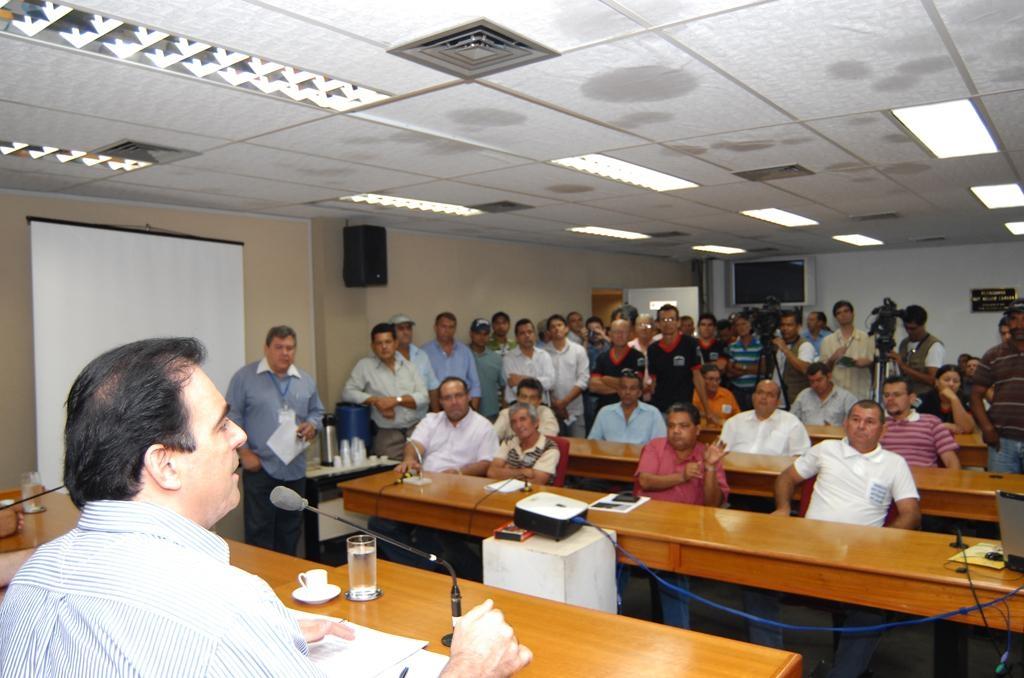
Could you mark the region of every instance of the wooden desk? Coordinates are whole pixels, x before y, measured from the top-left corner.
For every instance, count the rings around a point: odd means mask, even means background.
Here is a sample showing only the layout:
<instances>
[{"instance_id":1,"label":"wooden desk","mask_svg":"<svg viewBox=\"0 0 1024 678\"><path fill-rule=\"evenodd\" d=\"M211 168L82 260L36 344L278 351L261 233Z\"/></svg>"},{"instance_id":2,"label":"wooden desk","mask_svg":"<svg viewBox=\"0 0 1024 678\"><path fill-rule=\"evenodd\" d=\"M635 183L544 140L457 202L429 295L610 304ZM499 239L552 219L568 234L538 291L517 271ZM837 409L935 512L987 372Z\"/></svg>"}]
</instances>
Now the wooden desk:
<instances>
[{"instance_id":1,"label":"wooden desk","mask_svg":"<svg viewBox=\"0 0 1024 678\"><path fill-rule=\"evenodd\" d=\"M800 678L802 661L799 655L629 618L598 612L491 588L472 582L461 582L465 611L489 597L495 600L513 625L519 638L533 650L536 658L523 675L565 675L577 671L592 673L625 671L628 675L678 675L687 671L704 676L773 676ZM430 651L448 653L438 640L450 627L450 609L447 604L450 585L449 577L379 561L379 581L387 595L372 603L350 603L342 597L321 606L304 605L291 598L299 573L323 565L228 539L231 564L265 579L286 606L340 617L387 632L431 640ZM49 510L27 516L23 533L0 540L0 552L35 547L65 533L77 524L78 512L66 495L55 493L41 499ZM348 581L345 567L332 570L329 580L342 586Z\"/></svg>"},{"instance_id":2,"label":"wooden desk","mask_svg":"<svg viewBox=\"0 0 1024 678\"><path fill-rule=\"evenodd\" d=\"M866 527L656 501L650 501L626 515L592 511L589 518L601 527L616 530L622 546L652 567L707 578L926 616L974 605L965 575L944 563L951 553L948 535ZM426 486L396 485L391 472L342 483L347 509L415 524L486 537L497 526L509 520L522 493L485 495L486 479L427 473L434 481ZM984 602L1009 592L1024 582L1024 574L971 569L978 596ZM600 497L599 493L545 487L547 491L591 502ZM1024 593L1008 601L1014 619L1024 615ZM980 614L953 617L965 623L981 624ZM1005 629L1005 622L997 615L988 615L989 623Z\"/></svg>"},{"instance_id":3,"label":"wooden desk","mask_svg":"<svg viewBox=\"0 0 1024 678\"><path fill-rule=\"evenodd\" d=\"M519 675L530 676L606 675L639 676L674 676L687 675L730 678L736 676L782 676L800 678L802 661L799 655L626 617L609 614L511 592L464 580L460 582L464 612L491 597L514 629L518 639L534 652L533 662ZM448 655L448 650L439 643L441 636L450 630L450 578L446 576L378 560L378 583L385 595L367 603L352 603L342 596L322 605L303 605L290 597L297 585L289 583L274 588L284 605L316 613L340 617L361 625L405 636L429 640L428 650ZM343 566L330 571L328 580L345 588L347 584L347 568Z\"/></svg>"},{"instance_id":4,"label":"wooden desk","mask_svg":"<svg viewBox=\"0 0 1024 678\"><path fill-rule=\"evenodd\" d=\"M978 467L983 469L987 467L988 447L982 440L979 432L975 431L974 433L954 435L959 448L958 457L963 466ZM836 426L814 425L807 425L806 428L813 444L829 439L838 439L844 436L843 428ZM714 441L720 433L721 428L709 427L701 429L700 440L706 443Z\"/></svg>"},{"instance_id":5,"label":"wooden desk","mask_svg":"<svg viewBox=\"0 0 1024 678\"><path fill-rule=\"evenodd\" d=\"M56 491L37 500L48 509L44 512L24 515L24 529L13 535L0 539L0 552L14 551L36 547L64 534L76 526L78 520L79 512L68 496ZM11 498L20 499L20 495Z\"/></svg>"},{"instance_id":6,"label":"wooden desk","mask_svg":"<svg viewBox=\"0 0 1024 678\"><path fill-rule=\"evenodd\" d=\"M998 514L995 501L995 491L1000 489L1024 494L1024 474L995 474L985 471L953 470L934 468L910 467L921 496L921 506L923 514L971 520L998 522ZM640 445L570 438L570 457L568 473L572 475L631 483L641 451ZM771 497L776 477L793 461L790 457L732 452L725 457L724 463L731 492L736 494Z\"/></svg>"}]
</instances>

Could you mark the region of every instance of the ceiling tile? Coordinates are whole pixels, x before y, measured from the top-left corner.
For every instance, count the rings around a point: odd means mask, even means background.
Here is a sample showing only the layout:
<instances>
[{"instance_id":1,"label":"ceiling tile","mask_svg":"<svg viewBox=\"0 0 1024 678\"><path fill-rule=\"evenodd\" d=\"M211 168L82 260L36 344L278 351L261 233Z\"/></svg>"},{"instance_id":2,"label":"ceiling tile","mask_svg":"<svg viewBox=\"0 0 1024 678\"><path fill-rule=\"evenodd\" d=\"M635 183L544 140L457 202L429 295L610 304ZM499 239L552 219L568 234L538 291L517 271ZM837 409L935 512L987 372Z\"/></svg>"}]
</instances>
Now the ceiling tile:
<instances>
[{"instance_id":1,"label":"ceiling tile","mask_svg":"<svg viewBox=\"0 0 1024 678\"><path fill-rule=\"evenodd\" d=\"M393 193L402 197L467 206L502 201L516 202L533 206L538 206L551 203L551 200L535 196L522 194L506 190L500 190L453 181L434 181L396 188Z\"/></svg>"},{"instance_id":2,"label":"ceiling tile","mask_svg":"<svg viewBox=\"0 0 1024 678\"><path fill-rule=\"evenodd\" d=\"M560 106L655 141L702 135L722 131L787 122L788 118L738 85L654 34L645 34L587 48L567 55L497 74L486 79L510 89Z\"/></svg>"},{"instance_id":3,"label":"ceiling tile","mask_svg":"<svg viewBox=\"0 0 1024 678\"><path fill-rule=\"evenodd\" d=\"M980 93L986 93L1024 87L1024 52L1020 49L1024 41L1024 18L1019 0L933 0L960 54L963 58L973 81Z\"/></svg>"},{"instance_id":4,"label":"ceiling tile","mask_svg":"<svg viewBox=\"0 0 1024 678\"><path fill-rule=\"evenodd\" d=\"M756 4L757 0L617 0L617 4L635 13L653 25L662 25L690 20L711 14L728 11L745 5Z\"/></svg>"},{"instance_id":5,"label":"ceiling tile","mask_svg":"<svg viewBox=\"0 0 1024 678\"><path fill-rule=\"evenodd\" d=\"M808 200L779 189L788 189L793 179L785 179L778 188L767 183L746 181L735 184L700 187L688 190L686 198L695 202L731 212L739 212L743 210L773 207L781 208L802 206L808 204Z\"/></svg>"},{"instance_id":6,"label":"ceiling tile","mask_svg":"<svg viewBox=\"0 0 1024 678\"><path fill-rule=\"evenodd\" d=\"M668 143L669 148L699 156L703 160L728 168L732 171L744 171L799 163L812 171L819 171L833 164L846 164L854 162L855 158L800 124L789 124L747 131L701 137Z\"/></svg>"},{"instance_id":7,"label":"ceiling tile","mask_svg":"<svg viewBox=\"0 0 1024 678\"><path fill-rule=\"evenodd\" d=\"M643 194L624 196L618 198L587 201L587 205L604 209L621 212L634 218L654 219L674 224L688 224L700 216L719 213L719 209L687 200L671 194L650 192ZM688 194L698 189L688 189Z\"/></svg>"},{"instance_id":8,"label":"ceiling tile","mask_svg":"<svg viewBox=\"0 0 1024 678\"><path fill-rule=\"evenodd\" d=\"M0 167L0 190L18 190L48 192L56 192L82 183L81 178L36 172L32 171L7 169L6 167Z\"/></svg>"},{"instance_id":9,"label":"ceiling tile","mask_svg":"<svg viewBox=\"0 0 1024 678\"><path fill-rule=\"evenodd\" d=\"M271 201L247 198L241 198L160 187L125 184L121 182L102 181L82 185L63 191L68 194L88 196L101 198L142 202L248 212L255 212L273 205Z\"/></svg>"},{"instance_id":10,"label":"ceiling tile","mask_svg":"<svg viewBox=\"0 0 1024 678\"><path fill-rule=\"evenodd\" d=\"M736 183L745 180L735 176L727 170L695 157L703 154L700 148L692 147L693 154L674 149L664 144L651 144L637 147L609 151L608 155L639 165L685 179L700 185L710 185Z\"/></svg>"},{"instance_id":11,"label":"ceiling tile","mask_svg":"<svg viewBox=\"0 0 1024 678\"><path fill-rule=\"evenodd\" d=\"M779 0L682 25L665 31L800 119L820 117L963 97L969 93L922 5L916 2L894 2L890 0Z\"/></svg>"},{"instance_id":12,"label":"ceiling tile","mask_svg":"<svg viewBox=\"0 0 1024 678\"><path fill-rule=\"evenodd\" d=\"M999 136L1005 150L1012 151L1024 151L1024 124L1022 124L1022 111L1024 111L1024 91L1017 91L987 96L981 98L982 103L993 125Z\"/></svg>"},{"instance_id":13,"label":"ceiling tile","mask_svg":"<svg viewBox=\"0 0 1024 678\"><path fill-rule=\"evenodd\" d=\"M467 84L432 92L410 99L388 102L352 115L365 119L380 121L442 137L464 141L539 160L547 160L617 148L638 145L640 140L633 136L611 130L476 84Z\"/></svg>"},{"instance_id":14,"label":"ceiling tile","mask_svg":"<svg viewBox=\"0 0 1024 678\"><path fill-rule=\"evenodd\" d=\"M530 165L486 172L460 178L460 181L500 189L504 188L531 195L569 202L587 201L608 197L634 195L650 193L644 189L582 173L545 164Z\"/></svg>"},{"instance_id":15,"label":"ceiling tile","mask_svg":"<svg viewBox=\"0 0 1024 678\"><path fill-rule=\"evenodd\" d=\"M336 192L330 189L202 170L174 165L153 167L105 181L112 183L119 183L213 194L251 199L269 205L277 203L291 204L317 201L337 197Z\"/></svg>"},{"instance_id":16,"label":"ceiling tile","mask_svg":"<svg viewBox=\"0 0 1024 678\"><path fill-rule=\"evenodd\" d=\"M457 176L527 163L529 160L449 139L363 120L346 115L337 115L250 139L249 143L383 167L399 167L403 170L440 178Z\"/></svg>"},{"instance_id":17,"label":"ceiling tile","mask_svg":"<svg viewBox=\"0 0 1024 678\"><path fill-rule=\"evenodd\" d=\"M881 113L861 113L852 115L811 122L807 125L869 165L888 163L901 163L921 161L931 157L902 127L889 117ZM832 171L857 171L864 167L864 163L847 161L829 164L823 168Z\"/></svg>"}]
</instances>

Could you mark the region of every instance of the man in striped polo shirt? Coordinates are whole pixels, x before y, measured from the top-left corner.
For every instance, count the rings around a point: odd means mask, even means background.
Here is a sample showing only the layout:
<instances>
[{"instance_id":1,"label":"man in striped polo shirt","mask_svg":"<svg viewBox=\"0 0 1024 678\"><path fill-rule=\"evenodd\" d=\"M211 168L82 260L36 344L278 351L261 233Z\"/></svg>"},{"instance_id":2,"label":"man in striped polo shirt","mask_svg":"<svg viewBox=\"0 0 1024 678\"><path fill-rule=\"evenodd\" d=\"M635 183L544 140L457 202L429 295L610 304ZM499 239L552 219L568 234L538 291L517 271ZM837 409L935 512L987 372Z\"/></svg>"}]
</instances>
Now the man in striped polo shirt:
<instances>
[{"instance_id":1,"label":"man in striped polo shirt","mask_svg":"<svg viewBox=\"0 0 1024 678\"><path fill-rule=\"evenodd\" d=\"M974 374L971 396L971 409L982 433L983 440L989 445L988 470L1007 473L1024 473L1024 299L1018 299L1009 306L1004 316L1009 336L1003 343L988 350L982 358ZM991 409L986 412L983 401L986 390L991 387L993 392Z\"/></svg>"},{"instance_id":2,"label":"man in striped polo shirt","mask_svg":"<svg viewBox=\"0 0 1024 678\"><path fill-rule=\"evenodd\" d=\"M959 447L950 431L944 426L939 418L929 414L922 414L910 408L913 397L909 378L901 376L891 376L885 380L883 388L884 405L888 416L885 431L881 439L882 447L902 455L910 466L937 467L940 461L946 469L961 469L957 453Z\"/></svg>"},{"instance_id":3,"label":"man in striped polo shirt","mask_svg":"<svg viewBox=\"0 0 1024 678\"><path fill-rule=\"evenodd\" d=\"M763 366L762 359L762 342L752 334L752 327L749 315L742 313L737 315L734 322L737 338L727 348L729 359L727 374L730 380L730 387L742 410L748 410L752 408L752 397L758 381L758 376Z\"/></svg>"}]
</instances>

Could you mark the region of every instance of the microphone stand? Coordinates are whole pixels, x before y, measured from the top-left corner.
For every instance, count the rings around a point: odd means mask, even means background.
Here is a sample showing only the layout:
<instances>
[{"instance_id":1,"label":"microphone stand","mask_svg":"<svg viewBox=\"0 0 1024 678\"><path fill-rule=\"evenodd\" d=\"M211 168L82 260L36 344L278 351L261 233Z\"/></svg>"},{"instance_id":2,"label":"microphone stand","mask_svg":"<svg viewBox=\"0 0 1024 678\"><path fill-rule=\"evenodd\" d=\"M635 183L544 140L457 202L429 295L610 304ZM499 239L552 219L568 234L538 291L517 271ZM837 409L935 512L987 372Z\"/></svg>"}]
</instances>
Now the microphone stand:
<instances>
[{"instance_id":1,"label":"microphone stand","mask_svg":"<svg viewBox=\"0 0 1024 678\"><path fill-rule=\"evenodd\" d=\"M330 518L371 535L380 540L421 557L429 561L442 565L448 572L452 579L451 600L452 621L462 616L461 603L461 594L458 584L456 573L450 564L437 556L404 544L398 541L338 516L327 513L309 505L307 500L303 499L303 508L314 513ZM447 633L442 638L442 643L446 648L451 646L453 634Z\"/></svg>"}]
</instances>

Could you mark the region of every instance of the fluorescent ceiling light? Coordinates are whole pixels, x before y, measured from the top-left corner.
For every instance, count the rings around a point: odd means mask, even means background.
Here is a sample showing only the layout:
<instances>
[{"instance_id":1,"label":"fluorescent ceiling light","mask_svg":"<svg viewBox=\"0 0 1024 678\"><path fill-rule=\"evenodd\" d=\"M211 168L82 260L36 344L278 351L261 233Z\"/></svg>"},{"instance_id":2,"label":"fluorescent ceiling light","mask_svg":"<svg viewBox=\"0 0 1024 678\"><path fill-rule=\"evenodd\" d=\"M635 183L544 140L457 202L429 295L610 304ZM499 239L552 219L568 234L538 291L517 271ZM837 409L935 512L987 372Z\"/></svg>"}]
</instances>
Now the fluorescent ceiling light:
<instances>
[{"instance_id":1,"label":"fluorescent ceiling light","mask_svg":"<svg viewBox=\"0 0 1024 678\"><path fill-rule=\"evenodd\" d=\"M629 240L638 240L647 239L652 237L646 234L636 232L593 226L579 226L566 229L568 231L576 233Z\"/></svg>"},{"instance_id":2,"label":"fluorescent ceiling light","mask_svg":"<svg viewBox=\"0 0 1024 678\"><path fill-rule=\"evenodd\" d=\"M1024 235L1024 222L1006 222L1005 226L1011 234L1016 235Z\"/></svg>"},{"instance_id":3,"label":"fluorescent ceiling light","mask_svg":"<svg viewBox=\"0 0 1024 678\"><path fill-rule=\"evenodd\" d=\"M994 153L998 150L993 140L971 101L965 99L935 104L896 109L892 110L893 115L924 145L938 158L949 158Z\"/></svg>"},{"instance_id":4,"label":"fluorescent ceiling light","mask_svg":"<svg viewBox=\"0 0 1024 678\"><path fill-rule=\"evenodd\" d=\"M43 145L35 145L22 142L8 141L0 141L0 155L9 156L35 160L44 159L54 160L62 164L80 164L90 167L105 163L108 169L127 172L150 166L152 163L130 159L89 153L85 151L65 149Z\"/></svg>"},{"instance_id":5,"label":"fluorescent ceiling light","mask_svg":"<svg viewBox=\"0 0 1024 678\"><path fill-rule=\"evenodd\" d=\"M690 181L600 154L590 154L581 156L565 158L549 161L553 164L582 172L660 192L698 187L698 185Z\"/></svg>"},{"instance_id":6,"label":"fluorescent ceiling light","mask_svg":"<svg viewBox=\"0 0 1024 678\"><path fill-rule=\"evenodd\" d=\"M788 227L796 227L817 225L818 222L794 213L774 208L766 208L764 209L746 210L741 212L741 214L753 218Z\"/></svg>"},{"instance_id":7,"label":"fluorescent ceiling light","mask_svg":"<svg viewBox=\"0 0 1024 678\"><path fill-rule=\"evenodd\" d=\"M228 86L334 112L343 112L371 103L389 99L388 95L324 75L202 42L191 40L149 27L131 24L49 1L37 0L0 0L0 5L11 19L0 22L0 35L7 33L47 44L68 47L96 56L128 62L214 82L220 86Z\"/></svg>"},{"instance_id":8,"label":"fluorescent ceiling light","mask_svg":"<svg viewBox=\"0 0 1024 678\"><path fill-rule=\"evenodd\" d=\"M338 198L341 200L382 206L434 212L458 216L470 216L482 214L482 211L464 206L376 194L361 194Z\"/></svg>"},{"instance_id":9,"label":"fluorescent ceiling light","mask_svg":"<svg viewBox=\"0 0 1024 678\"><path fill-rule=\"evenodd\" d=\"M1014 183L1010 184L970 187L970 189L985 206L990 209L1024 206L1024 195L1019 184Z\"/></svg>"},{"instance_id":10,"label":"fluorescent ceiling light","mask_svg":"<svg viewBox=\"0 0 1024 678\"><path fill-rule=\"evenodd\" d=\"M848 244L860 247L883 245L884 242L870 237L859 234L849 234L845 235L839 235L833 236L833 239Z\"/></svg>"},{"instance_id":11,"label":"fluorescent ceiling light","mask_svg":"<svg viewBox=\"0 0 1024 678\"><path fill-rule=\"evenodd\" d=\"M696 245L691 248L696 251L707 252L711 253L728 255L737 254L741 254L747 251L743 249L725 246L711 245Z\"/></svg>"}]
</instances>

